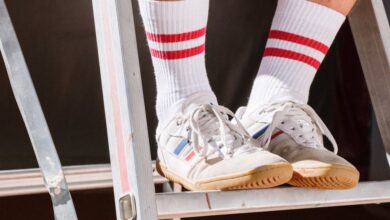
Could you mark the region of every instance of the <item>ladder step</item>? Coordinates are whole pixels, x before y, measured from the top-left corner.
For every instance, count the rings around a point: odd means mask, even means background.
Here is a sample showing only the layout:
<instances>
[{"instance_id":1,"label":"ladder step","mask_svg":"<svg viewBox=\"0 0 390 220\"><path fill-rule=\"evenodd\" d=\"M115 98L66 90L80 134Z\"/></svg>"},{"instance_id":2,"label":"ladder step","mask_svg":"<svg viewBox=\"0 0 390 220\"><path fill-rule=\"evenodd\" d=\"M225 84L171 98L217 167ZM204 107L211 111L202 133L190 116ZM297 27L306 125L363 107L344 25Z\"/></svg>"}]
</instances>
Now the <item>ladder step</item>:
<instances>
[{"instance_id":1,"label":"ladder step","mask_svg":"<svg viewBox=\"0 0 390 220\"><path fill-rule=\"evenodd\" d=\"M0 171L0 197L46 193L47 191L44 184L40 170L37 167L32 169L26 169L14 170ZM108 188L112 188L112 177L110 164L100 164L96 165L63 166L65 176L70 190L74 191L79 190L84 190ZM155 172L153 174L154 184L161 184L168 181ZM155 166L153 161L153 171Z\"/></svg>"},{"instance_id":2,"label":"ladder step","mask_svg":"<svg viewBox=\"0 0 390 220\"><path fill-rule=\"evenodd\" d=\"M390 181L381 181L379 182L364 182L359 184L356 188L349 190L324 190L308 189L292 187L280 187L268 189L233 191L184 192L178 193L156 193L157 206L160 219L166 219L192 217L235 214L285 210L314 208L366 204L376 204L390 202Z\"/></svg>"},{"instance_id":3,"label":"ladder step","mask_svg":"<svg viewBox=\"0 0 390 220\"><path fill-rule=\"evenodd\" d=\"M261 212L297 209L327 207L364 204L374 204L390 202L390 181L380 181L376 182L362 182L356 188L349 190L325 190L307 189L292 187L280 187L268 189L232 191L183 192L169 193L157 193L156 198L157 206L160 219L166 219L192 217L220 215ZM109 164L70 166L63 167L70 191L94 189L111 188L112 184L111 168ZM46 191L41 174L38 168L33 169L27 169L0 171L0 197L45 193ZM155 184L160 184L169 182L154 171L153 179ZM153 162L153 169L156 167Z\"/></svg>"}]
</instances>

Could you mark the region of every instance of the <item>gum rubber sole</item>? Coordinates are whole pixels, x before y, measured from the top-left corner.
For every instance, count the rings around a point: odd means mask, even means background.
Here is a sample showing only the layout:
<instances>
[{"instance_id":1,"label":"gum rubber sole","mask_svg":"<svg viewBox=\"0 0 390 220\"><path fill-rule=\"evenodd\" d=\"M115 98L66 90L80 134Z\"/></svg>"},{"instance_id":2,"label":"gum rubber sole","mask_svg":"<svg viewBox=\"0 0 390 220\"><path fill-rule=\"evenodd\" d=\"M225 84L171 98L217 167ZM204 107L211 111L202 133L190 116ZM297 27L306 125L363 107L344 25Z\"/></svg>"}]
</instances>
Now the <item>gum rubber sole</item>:
<instances>
[{"instance_id":1,"label":"gum rubber sole","mask_svg":"<svg viewBox=\"0 0 390 220\"><path fill-rule=\"evenodd\" d=\"M163 176L172 181L183 185L186 189L194 191L207 190L230 190L243 189L266 188L274 187L280 185L287 183L291 179L293 171L292 166L288 163L280 163L276 164L268 165L249 171L240 174L236 174L202 181L194 182L189 182L176 174L170 171L164 166L157 161L156 166L157 171Z\"/></svg>"},{"instance_id":2,"label":"gum rubber sole","mask_svg":"<svg viewBox=\"0 0 390 220\"><path fill-rule=\"evenodd\" d=\"M299 187L303 187L323 189L349 189L353 188L358 184L359 178L359 172L354 168L346 166L338 165L330 165L326 167L298 168L294 167L294 171L292 179L288 183L288 184Z\"/></svg>"}]
</instances>

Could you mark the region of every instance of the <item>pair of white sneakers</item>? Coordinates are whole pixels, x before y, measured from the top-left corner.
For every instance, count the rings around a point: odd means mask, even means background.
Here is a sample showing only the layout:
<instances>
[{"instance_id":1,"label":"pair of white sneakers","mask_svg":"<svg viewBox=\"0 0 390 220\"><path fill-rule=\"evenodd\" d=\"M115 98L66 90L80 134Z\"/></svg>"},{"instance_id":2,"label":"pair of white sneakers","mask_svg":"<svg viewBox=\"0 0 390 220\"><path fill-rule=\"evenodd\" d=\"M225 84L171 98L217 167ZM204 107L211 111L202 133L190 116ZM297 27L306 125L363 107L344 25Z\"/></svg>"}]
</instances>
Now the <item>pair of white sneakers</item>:
<instances>
[{"instance_id":1,"label":"pair of white sneakers","mask_svg":"<svg viewBox=\"0 0 390 220\"><path fill-rule=\"evenodd\" d=\"M337 144L328 129L314 111L308 105L292 101L277 101L265 106L260 106L250 112L244 107L240 108L236 114L224 107L210 103L204 100L205 94L198 93L172 107L172 114L168 113L167 120L160 121L156 134L158 146L157 171L168 179L181 184L189 190L224 190L237 189L268 188L287 183L295 186L331 189L346 189L354 187L358 183L359 173L355 167L344 159L337 155ZM323 144L323 135L327 136L333 145L334 152L328 151Z\"/></svg>"}]
</instances>

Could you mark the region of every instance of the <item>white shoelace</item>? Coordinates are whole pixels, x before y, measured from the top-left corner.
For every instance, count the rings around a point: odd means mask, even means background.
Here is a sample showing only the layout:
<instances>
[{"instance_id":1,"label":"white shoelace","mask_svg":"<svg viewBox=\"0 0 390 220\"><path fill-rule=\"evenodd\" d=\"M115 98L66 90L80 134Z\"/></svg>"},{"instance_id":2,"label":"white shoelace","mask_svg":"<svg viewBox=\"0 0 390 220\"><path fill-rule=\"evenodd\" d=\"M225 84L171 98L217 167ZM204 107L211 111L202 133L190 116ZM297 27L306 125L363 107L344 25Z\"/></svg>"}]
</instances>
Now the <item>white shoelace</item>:
<instances>
[{"instance_id":1,"label":"white shoelace","mask_svg":"<svg viewBox=\"0 0 390 220\"><path fill-rule=\"evenodd\" d=\"M322 142L322 135L324 135L328 138L332 145L334 154L337 154L338 148L336 141L327 127L321 119L311 107L305 104L301 104L290 102L280 102L278 103L274 103L265 108L258 114L262 114L268 112L273 113L272 121L269 126L266 130L263 137L262 142L263 148L267 149L269 145L274 131L278 126L282 126L286 128L290 129L290 135L293 135L295 140L300 144L309 147L326 149ZM318 135L316 127L318 128L321 133Z\"/></svg>"},{"instance_id":2,"label":"white shoelace","mask_svg":"<svg viewBox=\"0 0 390 220\"><path fill-rule=\"evenodd\" d=\"M222 153L223 156L232 157L236 149L251 140L250 135L242 125L236 118L233 112L222 106L203 104L196 108L191 112L189 114L189 121L191 132L191 139L194 150L199 156L206 157L209 149L209 145L214 146L214 150L212 153L219 151L223 148L225 148L225 153ZM237 123L233 124L229 119L229 116L233 118ZM204 146L199 145L201 139Z\"/></svg>"}]
</instances>

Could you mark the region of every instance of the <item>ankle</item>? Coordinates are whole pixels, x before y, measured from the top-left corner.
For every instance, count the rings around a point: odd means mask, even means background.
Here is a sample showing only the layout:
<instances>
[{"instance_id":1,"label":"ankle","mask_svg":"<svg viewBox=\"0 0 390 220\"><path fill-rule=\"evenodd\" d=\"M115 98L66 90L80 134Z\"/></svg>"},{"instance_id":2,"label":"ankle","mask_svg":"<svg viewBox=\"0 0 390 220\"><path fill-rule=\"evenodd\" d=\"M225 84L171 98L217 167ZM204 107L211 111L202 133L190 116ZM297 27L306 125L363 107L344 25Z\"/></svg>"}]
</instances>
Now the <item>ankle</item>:
<instances>
[{"instance_id":1,"label":"ankle","mask_svg":"<svg viewBox=\"0 0 390 220\"><path fill-rule=\"evenodd\" d=\"M200 91L194 92L190 94L180 96L180 98L174 99L170 99L168 94L163 94L158 96L156 107L156 110L159 122L159 127L164 127L168 123L179 113L184 113L187 107L188 107L192 104L211 104L218 105L217 99L215 95L212 91L204 90L206 91Z\"/></svg>"}]
</instances>

